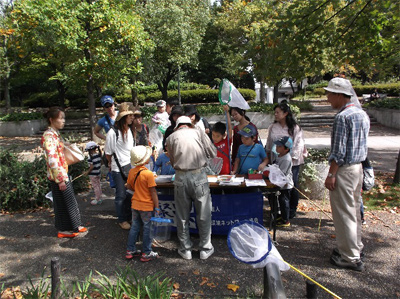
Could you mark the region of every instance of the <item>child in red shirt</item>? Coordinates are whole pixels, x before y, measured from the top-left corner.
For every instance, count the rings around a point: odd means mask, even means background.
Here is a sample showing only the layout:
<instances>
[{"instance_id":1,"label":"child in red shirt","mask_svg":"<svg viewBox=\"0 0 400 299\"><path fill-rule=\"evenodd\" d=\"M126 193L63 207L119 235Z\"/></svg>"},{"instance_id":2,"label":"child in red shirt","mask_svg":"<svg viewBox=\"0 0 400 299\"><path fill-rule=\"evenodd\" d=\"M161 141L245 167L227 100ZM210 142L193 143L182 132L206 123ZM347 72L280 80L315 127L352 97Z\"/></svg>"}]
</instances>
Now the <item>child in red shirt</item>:
<instances>
[{"instance_id":1,"label":"child in red shirt","mask_svg":"<svg viewBox=\"0 0 400 299\"><path fill-rule=\"evenodd\" d=\"M213 126L212 133L212 138L213 142L217 149L217 157L222 158L223 160L223 165L220 173L218 174L225 175L230 174L230 150L232 143L232 130L231 119L229 111L229 105L223 105L223 110L227 113L228 123L228 132L226 132L226 126L223 122L218 122ZM229 138L229 143L227 142Z\"/></svg>"}]
</instances>

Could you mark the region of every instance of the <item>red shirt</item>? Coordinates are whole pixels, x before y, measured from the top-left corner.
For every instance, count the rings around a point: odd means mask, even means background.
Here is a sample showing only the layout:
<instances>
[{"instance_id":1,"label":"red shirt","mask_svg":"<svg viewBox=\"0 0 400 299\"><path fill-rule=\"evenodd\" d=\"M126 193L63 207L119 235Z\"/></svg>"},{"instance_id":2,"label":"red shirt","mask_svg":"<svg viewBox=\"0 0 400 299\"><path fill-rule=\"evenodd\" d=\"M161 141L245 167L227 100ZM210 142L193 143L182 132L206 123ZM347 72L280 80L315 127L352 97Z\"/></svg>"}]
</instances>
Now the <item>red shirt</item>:
<instances>
[{"instance_id":1,"label":"red shirt","mask_svg":"<svg viewBox=\"0 0 400 299\"><path fill-rule=\"evenodd\" d=\"M219 142L214 144L217 148L217 157L219 157L223 159L223 165L220 174L223 175L230 174L230 168L229 163L230 165L229 154L229 149L232 143L232 141L230 138L228 147L228 138L224 138Z\"/></svg>"}]
</instances>

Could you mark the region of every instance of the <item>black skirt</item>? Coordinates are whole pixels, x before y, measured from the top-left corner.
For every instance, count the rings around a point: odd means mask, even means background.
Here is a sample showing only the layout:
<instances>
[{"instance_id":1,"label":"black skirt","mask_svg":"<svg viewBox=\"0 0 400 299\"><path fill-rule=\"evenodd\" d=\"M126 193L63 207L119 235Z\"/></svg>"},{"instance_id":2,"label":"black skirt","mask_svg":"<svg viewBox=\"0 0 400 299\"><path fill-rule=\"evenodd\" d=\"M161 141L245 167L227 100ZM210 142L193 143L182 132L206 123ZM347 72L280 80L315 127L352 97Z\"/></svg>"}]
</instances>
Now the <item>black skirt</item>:
<instances>
[{"instance_id":1,"label":"black skirt","mask_svg":"<svg viewBox=\"0 0 400 299\"><path fill-rule=\"evenodd\" d=\"M55 217L55 227L60 231L78 231L78 227L82 225L79 208L77 203L71 181L66 182L66 190L62 191L59 188L58 184L51 180L51 189L53 198L53 202Z\"/></svg>"}]
</instances>

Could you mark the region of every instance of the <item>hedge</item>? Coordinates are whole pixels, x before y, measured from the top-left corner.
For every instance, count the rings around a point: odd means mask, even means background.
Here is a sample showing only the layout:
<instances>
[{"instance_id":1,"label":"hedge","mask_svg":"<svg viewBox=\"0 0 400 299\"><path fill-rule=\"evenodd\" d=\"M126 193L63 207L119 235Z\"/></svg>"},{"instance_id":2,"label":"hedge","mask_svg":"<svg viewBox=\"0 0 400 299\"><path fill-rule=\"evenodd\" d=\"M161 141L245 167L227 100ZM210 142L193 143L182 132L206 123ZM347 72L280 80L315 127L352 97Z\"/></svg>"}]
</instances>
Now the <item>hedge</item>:
<instances>
[{"instance_id":1,"label":"hedge","mask_svg":"<svg viewBox=\"0 0 400 299\"><path fill-rule=\"evenodd\" d=\"M379 94L380 93L387 94L387 96L399 96L400 94L400 82L396 82L398 83L388 83L369 85L354 85L353 87L356 92L357 95L361 97L364 94L370 94L376 89L377 89ZM321 87L322 88L315 88L312 94L318 95L322 95L325 94L325 90Z\"/></svg>"}]
</instances>

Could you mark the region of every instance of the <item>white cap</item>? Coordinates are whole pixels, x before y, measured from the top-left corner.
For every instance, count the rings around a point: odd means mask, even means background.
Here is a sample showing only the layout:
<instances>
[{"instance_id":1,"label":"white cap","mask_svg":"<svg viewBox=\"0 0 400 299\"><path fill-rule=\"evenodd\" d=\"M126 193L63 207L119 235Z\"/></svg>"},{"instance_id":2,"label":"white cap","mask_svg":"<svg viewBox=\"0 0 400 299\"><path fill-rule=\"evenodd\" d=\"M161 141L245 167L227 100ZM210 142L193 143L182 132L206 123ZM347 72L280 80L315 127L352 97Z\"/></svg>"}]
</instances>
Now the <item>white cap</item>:
<instances>
[{"instance_id":1,"label":"white cap","mask_svg":"<svg viewBox=\"0 0 400 299\"><path fill-rule=\"evenodd\" d=\"M85 149L86 151L94 149L98 147L98 145L93 141L89 141L86 145Z\"/></svg>"},{"instance_id":2,"label":"white cap","mask_svg":"<svg viewBox=\"0 0 400 299\"><path fill-rule=\"evenodd\" d=\"M160 100L156 102L156 106L158 107L162 107L166 106L166 102L164 100Z\"/></svg>"},{"instance_id":3,"label":"white cap","mask_svg":"<svg viewBox=\"0 0 400 299\"><path fill-rule=\"evenodd\" d=\"M181 124L187 124L191 126L192 126L191 119L187 116L181 116L177 119L175 129Z\"/></svg>"},{"instance_id":4,"label":"white cap","mask_svg":"<svg viewBox=\"0 0 400 299\"><path fill-rule=\"evenodd\" d=\"M344 94L348 96L352 96L352 86L350 81L346 79L337 77L339 78L334 78L329 81L328 86L327 88L323 88L327 91L334 93Z\"/></svg>"}]
</instances>

